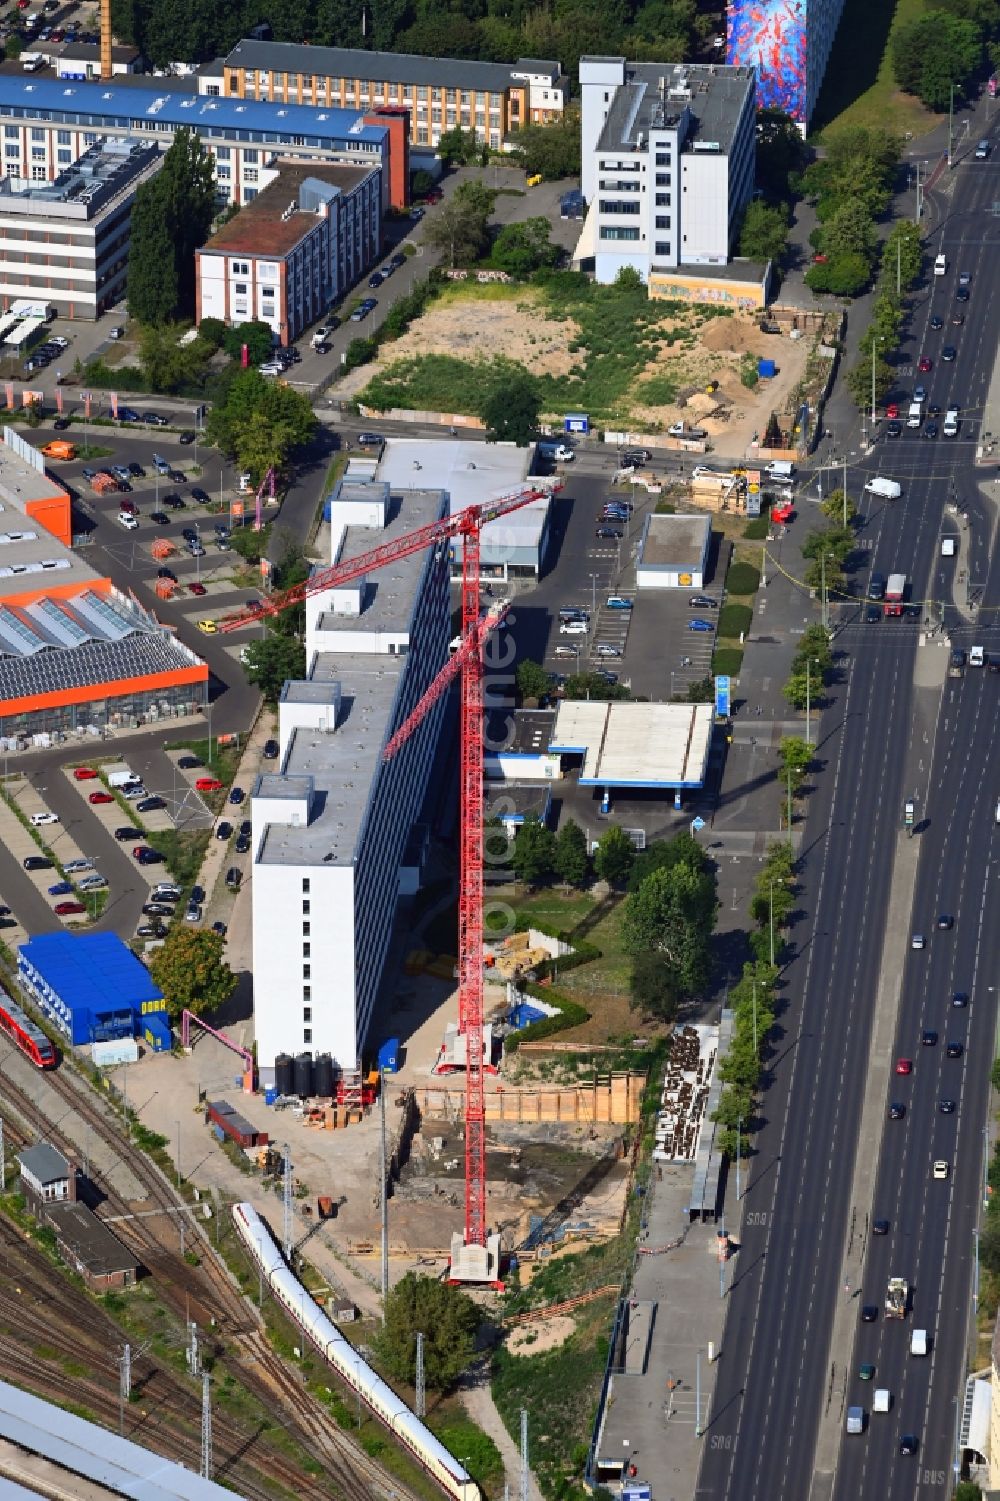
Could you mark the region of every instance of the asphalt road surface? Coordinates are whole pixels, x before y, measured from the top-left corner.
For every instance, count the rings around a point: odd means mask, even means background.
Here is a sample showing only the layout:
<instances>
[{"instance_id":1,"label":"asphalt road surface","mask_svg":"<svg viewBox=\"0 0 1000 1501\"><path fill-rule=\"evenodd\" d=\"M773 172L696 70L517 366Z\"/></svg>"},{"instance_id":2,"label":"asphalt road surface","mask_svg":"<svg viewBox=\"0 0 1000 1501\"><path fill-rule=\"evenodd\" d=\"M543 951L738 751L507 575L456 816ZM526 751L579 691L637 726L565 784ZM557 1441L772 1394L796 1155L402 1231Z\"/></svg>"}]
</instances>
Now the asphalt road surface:
<instances>
[{"instance_id":1,"label":"asphalt road surface","mask_svg":"<svg viewBox=\"0 0 1000 1501\"><path fill-rule=\"evenodd\" d=\"M742 1237L698 1494L759 1501L810 1496L818 1425L830 1385L829 1342L836 1301L846 1295L840 1277L856 1150L879 1155L875 1214L890 1219L890 1234L870 1240L861 1299L879 1304L879 1321L858 1333L854 1360L876 1363L876 1382L894 1391L893 1412L874 1418L864 1437L843 1438L834 1489L836 1496L912 1495L917 1484L943 1497L952 1480L958 1398L962 1392L989 1071L992 1058L996 934L984 926L997 792L989 762L1000 706L997 677L978 672L945 686L932 765L927 764L936 726L914 716L913 666L918 626L907 621L857 622L838 639L849 654L845 680L824 717L819 757L826 765L810 801L804 844L802 907L810 916L792 932L798 956L789 970L744 1209ZM949 498L969 504L974 542L963 564L986 589L985 606L1000 604L1000 578L986 578L985 513L972 476L973 448L997 344L998 314L993 295L1000 226L984 212L996 195L996 178L968 169L956 181L951 205L928 249L949 254L949 276L928 285L911 318L913 367L924 352L935 362L929 375L899 371L901 392L922 380L931 402L963 407L960 439L925 440L918 432L879 446L866 468L901 479L905 498L894 506L867 502L861 534L874 569L908 573L918 597L925 580L936 580L943 511ZM906 795L927 781L914 924L928 932L928 949L910 955L900 1012L898 1051L916 1059L904 1121L884 1122L884 1140L857 1143L888 905L892 859ZM888 1275L904 1275L916 1285L915 1309L905 1326L882 1324L881 1309ZM950 325L958 271L973 277L964 327ZM922 1361L907 1354L913 1324L931 1331L931 1355ZM953 1163L948 1182L931 1181L931 1161L938 1155ZM916 1460L897 1454L903 1431L921 1440ZM952 989L972 992L970 1008L948 1015ZM959 1061L945 1058L945 1044L953 1034L967 1046ZM953 933L934 932L938 911L957 916ZM919 1047L921 1026L939 1030L937 1049ZM870 1407L865 1384L852 1380L849 1400ZM954 364L938 359L945 342L959 348ZM957 1099L955 1115L939 1114L940 1097ZM943 331L929 329L934 315L946 318Z\"/></svg>"}]
</instances>

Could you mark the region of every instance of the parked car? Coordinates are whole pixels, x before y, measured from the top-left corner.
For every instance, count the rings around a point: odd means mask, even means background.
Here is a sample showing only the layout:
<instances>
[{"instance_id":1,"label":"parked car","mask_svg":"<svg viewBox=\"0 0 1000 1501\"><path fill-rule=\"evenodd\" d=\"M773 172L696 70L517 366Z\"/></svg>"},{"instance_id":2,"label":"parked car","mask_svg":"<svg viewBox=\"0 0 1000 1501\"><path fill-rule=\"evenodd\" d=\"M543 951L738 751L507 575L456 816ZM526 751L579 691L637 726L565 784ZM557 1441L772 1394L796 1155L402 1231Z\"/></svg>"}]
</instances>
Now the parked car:
<instances>
[{"instance_id":1,"label":"parked car","mask_svg":"<svg viewBox=\"0 0 1000 1501\"><path fill-rule=\"evenodd\" d=\"M233 825L224 819L217 826L215 832L216 839L224 842L229 840L232 836L233 832Z\"/></svg>"},{"instance_id":2,"label":"parked car","mask_svg":"<svg viewBox=\"0 0 1000 1501\"><path fill-rule=\"evenodd\" d=\"M196 923L201 921L202 917L202 906L197 902L192 900L188 902L184 916L186 922Z\"/></svg>"},{"instance_id":3,"label":"parked car","mask_svg":"<svg viewBox=\"0 0 1000 1501\"><path fill-rule=\"evenodd\" d=\"M688 603L689 608L698 609L719 609L719 603L716 599L705 595L694 595L689 598Z\"/></svg>"},{"instance_id":4,"label":"parked car","mask_svg":"<svg viewBox=\"0 0 1000 1501\"><path fill-rule=\"evenodd\" d=\"M192 487L190 493L192 500L200 504L206 505L210 503L210 497L205 490L199 487Z\"/></svg>"},{"instance_id":5,"label":"parked car","mask_svg":"<svg viewBox=\"0 0 1000 1501\"><path fill-rule=\"evenodd\" d=\"M165 936L166 930L162 922L140 923L136 929L136 936L140 938L150 938L157 939Z\"/></svg>"},{"instance_id":6,"label":"parked car","mask_svg":"<svg viewBox=\"0 0 1000 1501\"><path fill-rule=\"evenodd\" d=\"M106 791L101 790L89 794L88 800L91 804L95 805L112 804L115 800L112 794Z\"/></svg>"},{"instance_id":7,"label":"parked car","mask_svg":"<svg viewBox=\"0 0 1000 1501\"><path fill-rule=\"evenodd\" d=\"M146 865L159 863L163 863L164 857L160 852L148 846L142 845L133 848L132 853L134 858L142 865Z\"/></svg>"},{"instance_id":8,"label":"parked car","mask_svg":"<svg viewBox=\"0 0 1000 1501\"><path fill-rule=\"evenodd\" d=\"M82 903L76 900L70 900L57 903L53 909L56 915L63 916L73 916L84 915L87 910L86 906Z\"/></svg>"},{"instance_id":9,"label":"parked car","mask_svg":"<svg viewBox=\"0 0 1000 1501\"><path fill-rule=\"evenodd\" d=\"M30 855L22 861L23 868L27 871L37 871L50 869L54 868L54 862L50 859L46 857L34 855Z\"/></svg>"},{"instance_id":10,"label":"parked car","mask_svg":"<svg viewBox=\"0 0 1000 1501\"><path fill-rule=\"evenodd\" d=\"M177 575L168 567L162 566L157 569L157 577L168 580L177 584Z\"/></svg>"},{"instance_id":11,"label":"parked car","mask_svg":"<svg viewBox=\"0 0 1000 1501\"><path fill-rule=\"evenodd\" d=\"M119 842L124 842L141 836L141 831L133 826L121 826L115 829L114 834L115 839Z\"/></svg>"},{"instance_id":12,"label":"parked car","mask_svg":"<svg viewBox=\"0 0 1000 1501\"><path fill-rule=\"evenodd\" d=\"M80 857L64 862L63 869L65 873L74 873L92 869L93 865L93 861L85 857Z\"/></svg>"},{"instance_id":13,"label":"parked car","mask_svg":"<svg viewBox=\"0 0 1000 1501\"><path fill-rule=\"evenodd\" d=\"M263 758L269 760L278 758L279 752L279 742L274 739L268 739L265 743L262 752Z\"/></svg>"},{"instance_id":14,"label":"parked car","mask_svg":"<svg viewBox=\"0 0 1000 1501\"><path fill-rule=\"evenodd\" d=\"M710 621L700 618L692 618L687 623L687 628L689 631L703 633L711 633L714 629L714 625Z\"/></svg>"},{"instance_id":15,"label":"parked car","mask_svg":"<svg viewBox=\"0 0 1000 1501\"><path fill-rule=\"evenodd\" d=\"M192 755L186 755L179 758L177 764L180 769L188 770L195 769L204 765L204 763L199 757Z\"/></svg>"},{"instance_id":16,"label":"parked car","mask_svg":"<svg viewBox=\"0 0 1000 1501\"><path fill-rule=\"evenodd\" d=\"M186 508L186 503L182 497L174 493L169 493L161 497L160 504L172 510L180 510Z\"/></svg>"},{"instance_id":17,"label":"parked car","mask_svg":"<svg viewBox=\"0 0 1000 1501\"><path fill-rule=\"evenodd\" d=\"M132 461L127 465L130 476L134 478L140 478L145 477L146 472L142 465L136 461Z\"/></svg>"},{"instance_id":18,"label":"parked car","mask_svg":"<svg viewBox=\"0 0 1000 1501\"><path fill-rule=\"evenodd\" d=\"M211 931L224 939L227 933L227 924L220 919L212 923Z\"/></svg>"},{"instance_id":19,"label":"parked car","mask_svg":"<svg viewBox=\"0 0 1000 1501\"><path fill-rule=\"evenodd\" d=\"M233 786L230 791L228 800L230 804L238 806L244 802L245 798L245 792L240 786Z\"/></svg>"},{"instance_id":20,"label":"parked car","mask_svg":"<svg viewBox=\"0 0 1000 1501\"><path fill-rule=\"evenodd\" d=\"M200 597L205 595L207 591L205 585L196 580L188 584L189 593Z\"/></svg>"},{"instance_id":21,"label":"parked car","mask_svg":"<svg viewBox=\"0 0 1000 1501\"><path fill-rule=\"evenodd\" d=\"M47 892L51 896L65 896L71 894L73 889L72 884L66 881L60 881L49 887Z\"/></svg>"},{"instance_id":22,"label":"parked car","mask_svg":"<svg viewBox=\"0 0 1000 1501\"><path fill-rule=\"evenodd\" d=\"M225 879L227 888L231 890L237 890L241 884L242 878L242 873L238 867L231 867L227 870Z\"/></svg>"},{"instance_id":23,"label":"parked car","mask_svg":"<svg viewBox=\"0 0 1000 1501\"><path fill-rule=\"evenodd\" d=\"M170 917L174 915L174 910L173 906L166 903L157 901L144 904L142 908L143 913L150 916L165 916Z\"/></svg>"},{"instance_id":24,"label":"parked car","mask_svg":"<svg viewBox=\"0 0 1000 1501\"><path fill-rule=\"evenodd\" d=\"M217 778L210 776L206 776L197 778L195 784L196 790L203 792L214 792L221 791L223 787L222 782Z\"/></svg>"},{"instance_id":25,"label":"parked car","mask_svg":"<svg viewBox=\"0 0 1000 1501\"><path fill-rule=\"evenodd\" d=\"M170 525L170 519L166 513L162 511L155 511L150 514L149 519L152 524L162 526Z\"/></svg>"},{"instance_id":26,"label":"parked car","mask_svg":"<svg viewBox=\"0 0 1000 1501\"><path fill-rule=\"evenodd\" d=\"M166 806L165 800L161 797L153 795L145 797L136 804L137 812L146 813L164 809Z\"/></svg>"}]
</instances>

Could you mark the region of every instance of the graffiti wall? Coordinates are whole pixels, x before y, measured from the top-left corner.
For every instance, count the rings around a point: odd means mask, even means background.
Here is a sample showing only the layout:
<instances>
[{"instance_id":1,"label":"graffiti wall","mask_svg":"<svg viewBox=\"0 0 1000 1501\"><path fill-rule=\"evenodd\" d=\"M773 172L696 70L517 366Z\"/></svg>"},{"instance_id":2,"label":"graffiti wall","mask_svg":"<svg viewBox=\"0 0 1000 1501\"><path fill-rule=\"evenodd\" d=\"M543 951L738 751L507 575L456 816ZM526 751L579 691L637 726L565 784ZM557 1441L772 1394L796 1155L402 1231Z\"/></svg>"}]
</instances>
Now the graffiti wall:
<instances>
[{"instance_id":1,"label":"graffiti wall","mask_svg":"<svg viewBox=\"0 0 1000 1501\"><path fill-rule=\"evenodd\" d=\"M806 118L807 0L730 0L727 21L727 62L732 65L754 66L757 70L757 106L778 108L802 123Z\"/></svg>"}]
</instances>

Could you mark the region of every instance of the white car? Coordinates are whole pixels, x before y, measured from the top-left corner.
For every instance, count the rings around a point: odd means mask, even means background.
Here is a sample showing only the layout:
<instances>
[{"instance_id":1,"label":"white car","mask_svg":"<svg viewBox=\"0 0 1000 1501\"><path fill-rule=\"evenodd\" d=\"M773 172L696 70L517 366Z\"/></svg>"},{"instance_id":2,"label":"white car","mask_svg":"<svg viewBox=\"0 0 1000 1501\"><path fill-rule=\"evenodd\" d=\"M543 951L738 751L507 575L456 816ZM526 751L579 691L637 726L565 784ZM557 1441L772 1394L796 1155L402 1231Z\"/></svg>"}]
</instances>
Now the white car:
<instances>
[{"instance_id":1,"label":"white car","mask_svg":"<svg viewBox=\"0 0 1000 1501\"><path fill-rule=\"evenodd\" d=\"M118 513L118 521L125 529L130 530L138 529L139 523L136 517L129 513L123 511Z\"/></svg>"},{"instance_id":2,"label":"white car","mask_svg":"<svg viewBox=\"0 0 1000 1501\"><path fill-rule=\"evenodd\" d=\"M40 827L48 825L55 824L59 822L58 816L51 812L34 813L30 817L30 824L34 827Z\"/></svg>"},{"instance_id":3,"label":"white car","mask_svg":"<svg viewBox=\"0 0 1000 1501\"><path fill-rule=\"evenodd\" d=\"M559 628L560 635L586 635L589 627L585 621L578 621L577 620L562 623Z\"/></svg>"},{"instance_id":4,"label":"white car","mask_svg":"<svg viewBox=\"0 0 1000 1501\"><path fill-rule=\"evenodd\" d=\"M948 1161L943 1160L935 1160L933 1164L932 1175L935 1180L944 1180L948 1178L950 1170Z\"/></svg>"}]
</instances>

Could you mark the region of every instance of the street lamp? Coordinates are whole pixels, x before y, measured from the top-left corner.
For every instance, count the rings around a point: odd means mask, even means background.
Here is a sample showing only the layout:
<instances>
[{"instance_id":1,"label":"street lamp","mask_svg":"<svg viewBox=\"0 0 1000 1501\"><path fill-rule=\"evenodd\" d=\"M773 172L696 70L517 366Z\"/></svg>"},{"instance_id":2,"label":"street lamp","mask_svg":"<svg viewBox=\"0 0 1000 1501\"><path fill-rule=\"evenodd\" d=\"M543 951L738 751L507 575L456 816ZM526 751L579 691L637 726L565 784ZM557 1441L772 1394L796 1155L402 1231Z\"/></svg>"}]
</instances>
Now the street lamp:
<instances>
[{"instance_id":1,"label":"street lamp","mask_svg":"<svg viewBox=\"0 0 1000 1501\"><path fill-rule=\"evenodd\" d=\"M590 577L592 584L592 613L596 615L596 585L598 577L597 573L590 573Z\"/></svg>"},{"instance_id":2,"label":"street lamp","mask_svg":"<svg viewBox=\"0 0 1000 1501\"><path fill-rule=\"evenodd\" d=\"M735 1164L736 1176L736 1199L738 1204L741 1198L741 1180L740 1171L742 1118L740 1115L737 1120L736 1135L736 1160Z\"/></svg>"},{"instance_id":3,"label":"street lamp","mask_svg":"<svg viewBox=\"0 0 1000 1501\"><path fill-rule=\"evenodd\" d=\"M806 740L807 744L811 744L811 665L815 664L818 665L818 659L806 658Z\"/></svg>"},{"instance_id":4,"label":"street lamp","mask_svg":"<svg viewBox=\"0 0 1000 1501\"><path fill-rule=\"evenodd\" d=\"M872 372L871 395L871 425L874 434L876 422L876 356L878 346L885 343L885 336L874 336L872 342Z\"/></svg>"}]
</instances>

